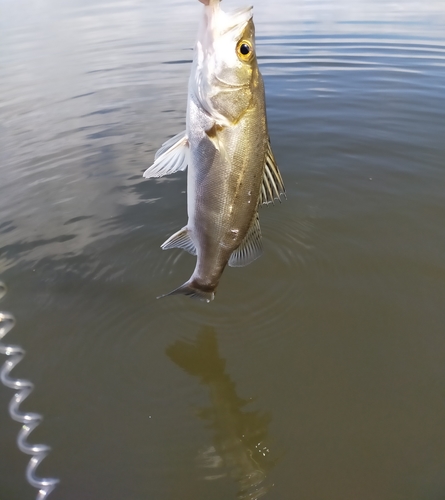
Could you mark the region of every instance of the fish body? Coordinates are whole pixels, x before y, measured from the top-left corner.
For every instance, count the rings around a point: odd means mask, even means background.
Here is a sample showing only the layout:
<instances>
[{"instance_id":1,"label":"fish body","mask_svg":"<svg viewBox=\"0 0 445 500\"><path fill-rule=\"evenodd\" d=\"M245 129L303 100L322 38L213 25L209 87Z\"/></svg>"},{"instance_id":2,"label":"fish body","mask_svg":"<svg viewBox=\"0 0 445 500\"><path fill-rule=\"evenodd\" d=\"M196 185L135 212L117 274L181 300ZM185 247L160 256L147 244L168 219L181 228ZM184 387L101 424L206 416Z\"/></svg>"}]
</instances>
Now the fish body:
<instances>
[{"instance_id":1,"label":"fish body","mask_svg":"<svg viewBox=\"0 0 445 500\"><path fill-rule=\"evenodd\" d=\"M146 178L157 177L188 168L187 187L188 224L162 244L163 249L182 248L197 256L196 266L190 280L170 294L182 293L208 301L212 300L223 271L227 264L235 267L247 265L261 255L262 248L258 211L259 203L270 203L284 193L284 185L272 154L267 128L264 86L255 55L255 31L250 7L227 14L220 9L219 0L205 0L189 83L187 108L186 131L166 142L156 154L154 164L143 174Z\"/></svg>"}]
</instances>

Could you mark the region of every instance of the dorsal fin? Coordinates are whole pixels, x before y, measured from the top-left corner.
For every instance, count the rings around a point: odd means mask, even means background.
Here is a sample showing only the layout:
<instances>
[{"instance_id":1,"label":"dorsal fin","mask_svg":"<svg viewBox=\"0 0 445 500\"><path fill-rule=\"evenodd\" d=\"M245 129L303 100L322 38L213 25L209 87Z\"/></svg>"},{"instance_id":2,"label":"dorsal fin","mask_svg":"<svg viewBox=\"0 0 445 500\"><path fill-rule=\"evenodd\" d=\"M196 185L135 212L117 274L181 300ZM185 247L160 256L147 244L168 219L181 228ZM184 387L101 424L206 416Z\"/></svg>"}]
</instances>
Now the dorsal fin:
<instances>
[{"instance_id":1,"label":"dorsal fin","mask_svg":"<svg viewBox=\"0 0 445 500\"><path fill-rule=\"evenodd\" d=\"M232 254L228 263L230 267L242 267L249 264L262 255L262 240L258 214L257 213L244 239L240 245Z\"/></svg>"},{"instance_id":2,"label":"dorsal fin","mask_svg":"<svg viewBox=\"0 0 445 500\"><path fill-rule=\"evenodd\" d=\"M170 139L164 143L155 155L155 162L144 172L143 177L148 178L160 177L174 173L178 171L182 171L186 169L188 164L188 140L185 130Z\"/></svg>"},{"instance_id":3,"label":"dorsal fin","mask_svg":"<svg viewBox=\"0 0 445 500\"><path fill-rule=\"evenodd\" d=\"M274 157L269 139L266 152L264 172L260 195L260 204L265 204L274 203L275 198L281 201L281 195L286 196L283 180Z\"/></svg>"}]
</instances>

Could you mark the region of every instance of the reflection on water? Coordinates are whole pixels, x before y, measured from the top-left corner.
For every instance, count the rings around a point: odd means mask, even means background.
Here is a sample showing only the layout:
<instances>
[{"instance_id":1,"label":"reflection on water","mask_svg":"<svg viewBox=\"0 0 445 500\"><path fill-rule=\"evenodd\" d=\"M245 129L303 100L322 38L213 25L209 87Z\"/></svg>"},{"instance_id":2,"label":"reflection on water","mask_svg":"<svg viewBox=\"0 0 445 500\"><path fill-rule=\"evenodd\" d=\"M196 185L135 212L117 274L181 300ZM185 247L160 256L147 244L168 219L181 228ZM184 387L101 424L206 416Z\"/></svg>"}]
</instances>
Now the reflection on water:
<instances>
[{"instance_id":1,"label":"reflection on water","mask_svg":"<svg viewBox=\"0 0 445 500\"><path fill-rule=\"evenodd\" d=\"M213 329L205 328L196 338L194 342L179 340L167 348L166 353L171 360L190 375L198 377L201 383L208 388L211 406L199 409L197 414L213 432L213 445L199 452L199 461L202 467L210 469L205 479L214 480L228 475L236 481L239 487L238 498L243 499L255 500L267 493L271 486L264 483L268 472L276 462L271 457L267 444L268 438L268 426L271 419L270 415L256 411L247 411L243 408L251 401L239 397L236 391L236 385L225 371L226 362L220 355L218 351L217 337Z\"/></svg>"}]
</instances>

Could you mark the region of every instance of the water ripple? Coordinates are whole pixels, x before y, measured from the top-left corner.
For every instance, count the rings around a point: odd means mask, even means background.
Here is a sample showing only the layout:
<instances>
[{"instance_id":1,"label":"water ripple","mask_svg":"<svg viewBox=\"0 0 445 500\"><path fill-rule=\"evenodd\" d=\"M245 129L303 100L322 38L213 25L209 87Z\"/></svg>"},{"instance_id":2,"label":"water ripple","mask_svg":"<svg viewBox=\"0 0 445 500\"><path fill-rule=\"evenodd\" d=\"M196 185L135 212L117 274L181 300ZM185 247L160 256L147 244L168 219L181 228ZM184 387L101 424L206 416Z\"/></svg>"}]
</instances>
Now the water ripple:
<instances>
[{"instance_id":1,"label":"water ripple","mask_svg":"<svg viewBox=\"0 0 445 500\"><path fill-rule=\"evenodd\" d=\"M260 63L266 74L276 74L303 71L330 71L349 70L388 71L410 73L423 73L433 71L433 67L442 67L445 63L445 46L441 44L423 44L411 41L390 40L379 42L358 38L352 38L342 39L333 35L326 35L315 39L302 37L286 38L267 38L260 41Z\"/></svg>"}]
</instances>

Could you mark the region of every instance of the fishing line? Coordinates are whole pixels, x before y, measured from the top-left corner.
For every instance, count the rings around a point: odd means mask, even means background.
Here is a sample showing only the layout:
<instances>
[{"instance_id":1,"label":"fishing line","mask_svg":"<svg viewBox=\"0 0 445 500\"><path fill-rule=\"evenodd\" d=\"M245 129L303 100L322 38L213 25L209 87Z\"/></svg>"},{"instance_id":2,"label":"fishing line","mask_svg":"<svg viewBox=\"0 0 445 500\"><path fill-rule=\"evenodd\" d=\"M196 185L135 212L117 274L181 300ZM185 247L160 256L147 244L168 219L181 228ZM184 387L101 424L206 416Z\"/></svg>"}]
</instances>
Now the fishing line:
<instances>
[{"instance_id":1,"label":"fishing line","mask_svg":"<svg viewBox=\"0 0 445 500\"><path fill-rule=\"evenodd\" d=\"M30 485L39 490L37 495L36 500L44 500L51 493L58 483L59 479L49 478L40 478L34 474L41 461L46 457L50 450L49 446L41 444L29 444L27 441L29 434L39 425L43 418L39 413L27 413L19 411L19 406L29 395L34 390L34 385L29 381L22 379L15 379L8 376L14 367L23 359L25 352L20 346L12 345L6 345L0 342L0 353L8 356L0 371L0 380L6 386L17 391L13 397L9 405L9 413L12 419L23 424L21 429L17 437L17 444L19 449L24 453L32 456L28 464L26 471L26 478ZM15 319L13 315L9 313L0 311L0 341L15 326ZM6 293L6 286L0 281L0 300Z\"/></svg>"}]
</instances>

